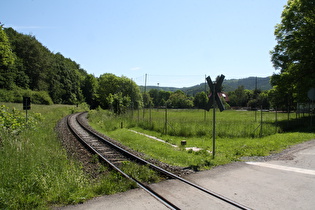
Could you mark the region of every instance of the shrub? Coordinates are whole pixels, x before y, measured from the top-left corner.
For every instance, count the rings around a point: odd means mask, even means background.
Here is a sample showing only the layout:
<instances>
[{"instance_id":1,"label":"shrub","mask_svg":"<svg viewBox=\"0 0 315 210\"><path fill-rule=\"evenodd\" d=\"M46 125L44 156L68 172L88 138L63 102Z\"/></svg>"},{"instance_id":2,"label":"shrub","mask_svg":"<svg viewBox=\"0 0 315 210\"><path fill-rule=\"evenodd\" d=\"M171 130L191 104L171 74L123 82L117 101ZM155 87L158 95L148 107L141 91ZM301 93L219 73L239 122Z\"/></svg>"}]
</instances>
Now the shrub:
<instances>
[{"instance_id":1,"label":"shrub","mask_svg":"<svg viewBox=\"0 0 315 210\"><path fill-rule=\"evenodd\" d=\"M32 103L37 104L52 105L53 103L53 102L49 95L46 91L32 91L31 99Z\"/></svg>"},{"instance_id":2,"label":"shrub","mask_svg":"<svg viewBox=\"0 0 315 210\"><path fill-rule=\"evenodd\" d=\"M31 102L35 104L40 104L49 105L53 104L53 102L51 98L47 92L45 91L39 91L25 90L20 88L16 88L13 90L7 90L1 89L0 92L0 101L5 102L22 103L23 99L23 96L26 96L31 97Z\"/></svg>"},{"instance_id":3,"label":"shrub","mask_svg":"<svg viewBox=\"0 0 315 210\"><path fill-rule=\"evenodd\" d=\"M24 114L20 111L14 108L10 111L9 110L4 104L0 108L0 128L9 133L13 133L17 134L21 132L23 130L27 128L30 129L34 128L38 121L42 120L41 114L37 113L32 116L33 117L28 117L28 120L26 121Z\"/></svg>"}]
</instances>

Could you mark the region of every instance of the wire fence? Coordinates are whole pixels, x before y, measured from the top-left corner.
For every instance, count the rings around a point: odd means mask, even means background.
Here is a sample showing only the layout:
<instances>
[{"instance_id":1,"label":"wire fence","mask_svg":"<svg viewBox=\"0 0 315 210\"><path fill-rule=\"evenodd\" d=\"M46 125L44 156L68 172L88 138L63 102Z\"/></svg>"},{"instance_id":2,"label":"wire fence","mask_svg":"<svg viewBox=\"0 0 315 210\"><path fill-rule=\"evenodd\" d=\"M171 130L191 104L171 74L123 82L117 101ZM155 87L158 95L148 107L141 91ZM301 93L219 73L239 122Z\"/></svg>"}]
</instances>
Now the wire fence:
<instances>
[{"instance_id":1,"label":"wire fence","mask_svg":"<svg viewBox=\"0 0 315 210\"><path fill-rule=\"evenodd\" d=\"M227 110L216 114L217 119L216 122L216 136L224 138L230 138L251 137L253 138L266 136L296 128L308 124L308 127L312 126L310 121L306 120L295 113L287 113L275 111L266 111L262 110L254 111L244 111ZM180 109L144 109L133 111L133 114L129 113L129 119L143 129L152 130L164 134L187 137L195 136L199 137L206 136L211 136L212 132L212 112L207 112L203 110L193 109L186 110Z\"/></svg>"}]
</instances>

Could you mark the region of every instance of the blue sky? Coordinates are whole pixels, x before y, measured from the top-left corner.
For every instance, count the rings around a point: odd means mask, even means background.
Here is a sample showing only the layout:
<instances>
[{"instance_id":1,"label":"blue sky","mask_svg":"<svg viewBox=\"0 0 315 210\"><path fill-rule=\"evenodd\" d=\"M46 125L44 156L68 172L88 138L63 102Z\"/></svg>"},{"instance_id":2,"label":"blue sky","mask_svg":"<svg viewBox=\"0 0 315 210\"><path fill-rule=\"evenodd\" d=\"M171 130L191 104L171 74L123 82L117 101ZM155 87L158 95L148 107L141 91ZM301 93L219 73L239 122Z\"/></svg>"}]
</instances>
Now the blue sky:
<instances>
[{"instance_id":1,"label":"blue sky","mask_svg":"<svg viewBox=\"0 0 315 210\"><path fill-rule=\"evenodd\" d=\"M276 24L280 23L282 11L288 0L144 0L2 0L0 4L0 21L6 27L12 27L19 32L33 35L45 46L54 53L60 52L66 57L75 61L89 73L97 77L105 73L113 73L118 76L126 76L133 79L138 85L144 85L145 79L147 73L147 85L154 85L178 87L187 87L203 83L206 75L214 79L217 75L224 74L227 79L235 79L253 76L264 77L272 75L275 71L270 60L269 52L275 45L274 28Z\"/></svg>"}]
</instances>

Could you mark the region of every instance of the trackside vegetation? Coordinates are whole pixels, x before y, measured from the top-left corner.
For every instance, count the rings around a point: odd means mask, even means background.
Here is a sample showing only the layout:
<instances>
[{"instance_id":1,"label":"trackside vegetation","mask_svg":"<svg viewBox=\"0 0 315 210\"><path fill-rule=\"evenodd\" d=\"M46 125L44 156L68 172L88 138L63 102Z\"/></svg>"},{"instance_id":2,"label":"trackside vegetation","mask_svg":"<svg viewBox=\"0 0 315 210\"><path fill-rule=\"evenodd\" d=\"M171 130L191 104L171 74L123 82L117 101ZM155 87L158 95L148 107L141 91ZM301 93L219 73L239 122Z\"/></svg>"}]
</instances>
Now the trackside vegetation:
<instances>
[{"instance_id":1,"label":"trackside vegetation","mask_svg":"<svg viewBox=\"0 0 315 210\"><path fill-rule=\"evenodd\" d=\"M205 117L203 110L168 110L166 114L164 109L148 110L131 112L125 115L116 115L106 110L89 111L89 123L98 130L132 148L137 151L145 153L148 158L153 158L173 165L191 168L197 170L209 169L214 166L229 163L232 161L240 161L244 157L266 156L280 151L294 144L313 139L315 134L311 132L310 128L304 132L293 131L285 132L288 128L293 127L298 128L298 123L309 123L309 120L293 120L287 123L288 113L262 112L257 112L255 117L255 111L237 111L229 110L221 113L217 113L217 120L216 125L217 129L216 142L216 157L213 159L211 154L212 150L212 117L211 112L207 112ZM170 144L157 141L149 137L132 132L131 130L159 138ZM186 140L187 144L182 147L181 140ZM200 149L199 151L193 150L194 147ZM291 126L292 122L296 126Z\"/></svg>"},{"instance_id":2,"label":"trackside vegetation","mask_svg":"<svg viewBox=\"0 0 315 210\"><path fill-rule=\"evenodd\" d=\"M130 182L120 175L105 168L101 169L106 172L96 180L83 172L82 167L76 160L69 159L66 152L63 148L54 129L58 120L67 115L77 111L82 111L86 106L77 108L73 106L59 105L32 105L32 109L28 112L28 122L25 121L25 112L22 111L22 104L17 104L1 103L0 116L0 209L47 209L52 206L59 206L78 203L98 195L111 194L136 187ZM126 167L131 168L130 164L126 163Z\"/></svg>"}]
</instances>

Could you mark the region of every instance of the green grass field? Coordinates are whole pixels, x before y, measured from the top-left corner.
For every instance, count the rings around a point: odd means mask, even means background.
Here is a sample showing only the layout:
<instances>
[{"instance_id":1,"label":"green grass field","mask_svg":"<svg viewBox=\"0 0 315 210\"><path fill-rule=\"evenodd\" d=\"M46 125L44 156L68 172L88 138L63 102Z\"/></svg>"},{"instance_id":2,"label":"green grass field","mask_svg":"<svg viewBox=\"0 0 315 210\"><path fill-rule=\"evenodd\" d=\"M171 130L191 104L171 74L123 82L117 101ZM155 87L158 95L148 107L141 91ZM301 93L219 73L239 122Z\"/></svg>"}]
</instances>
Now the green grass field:
<instances>
[{"instance_id":1,"label":"green grass field","mask_svg":"<svg viewBox=\"0 0 315 210\"><path fill-rule=\"evenodd\" d=\"M166 110L155 110L135 111L122 116L116 116L107 111L91 111L89 114L89 121L92 126L98 130L132 148L137 151L145 153L148 158L154 158L173 165L198 169L208 169L214 166L228 163L232 161L238 161L245 156L265 156L275 152L279 152L291 145L306 141L314 138L314 132L283 132L286 128L282 126L287 124L288 114L284 113L243 111L238 111L228 110L216 113L216 154L214 160L212 157L212 111L206 113L202 110ZM157 137L179 147L173 147L169 145L132 132L128 129L130 129ZM186 147L194 147L201 148L201 151L186 150L180 143L184 139L187 143ZM296 114L291 114L290 118L294 118Z\"/></svg>"},{"instance_id":2,"label":"green grass field","mask_svg":"<svg viewBox=\"0 0 315 210\"><path fill-rule=\"evenodd\" d=\"M96 180L83 172L82 167L76 160L69 159L66 152L63 148L54 129L58 120L67 115L77 111L83 111L82 107L77 108L73 106L57 105L44 106L42 105L32 105L32 109L28 113L29 120L30 124L25 124L25 112L21 110L23 105L17 104L0 103L6 107L2 107L0 117L0 125L1 123L0 135L0 209L47 209L52 206L57 206L78 203L99 195L110 194L126 190L134 187L133 183L126 181L125 178L114 172L109 172L102 177ZM13 106L17 109L12 111ZM12 112L15 113L13 118Z\"/></svg>"},{"instance_id":3,"label":"green grass field","mask_svg":"<svg viewBox=\"0 0 315 210\"><path fill-rule=\"evenodd\" d=\"M212 145L212 112L206 113L206 119L202 110L168 110L166 123L165 110L139 111L131 112L123 116L115 116L107 110L89 111L89 122L96 129L132 148L146 154L146 158L154 158L173 165L198 169L207 169L214 166L240 160L244 156L259 156L281 151L291 145L306 141L314 138L314 132L303 132L275 133L284 129L282 125L289 125L283 120L287 119L287 114L278 114L278 125L274 123L274 113L263 113L262 131L260 134L260 116L258 112L255 120L255 112L247 112L225 111L217 114L217 128L216 155L214 160L211 155ZM128 181L120 175L105 168L100 169L107 172L97 179L91 177L83 171L79 162L68 157L57 136L55 129L56 123L63 117L74 112L86 110L86 106L48 105L32 105L32 109L28 113L28 123L25 122L25 115L21 104L1 103L0 116L0 209L47 209L51 207L82 202L99 195L110 194L134 188L134 184ZM158 177L146 169L141 167L141 174L136 173L139 178L149 183L157 181ZM132 132L129 129L155 136L178 146L174 147ZM180 146L181 139L187 141L186 147L197 147L203 150L195 152ZM134 174L138 167L126 162L125 167L129 174Z\"/></svg>"}]
</instances>

